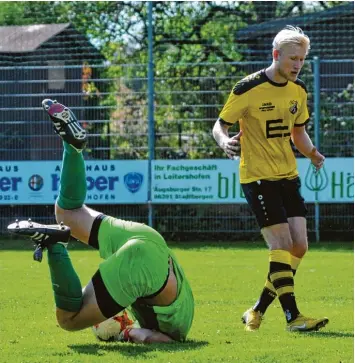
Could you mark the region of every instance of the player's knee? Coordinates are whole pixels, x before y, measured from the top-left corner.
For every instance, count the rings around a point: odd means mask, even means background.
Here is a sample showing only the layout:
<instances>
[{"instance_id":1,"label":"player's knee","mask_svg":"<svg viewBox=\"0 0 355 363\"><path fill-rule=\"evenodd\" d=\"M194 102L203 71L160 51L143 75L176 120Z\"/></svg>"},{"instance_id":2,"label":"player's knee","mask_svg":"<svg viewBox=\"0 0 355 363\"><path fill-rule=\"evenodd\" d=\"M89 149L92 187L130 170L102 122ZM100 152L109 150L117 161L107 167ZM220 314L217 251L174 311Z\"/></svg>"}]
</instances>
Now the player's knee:
<instances>
[{"instance_id":1,"label":"player's knee","mask_svg":"<svg viewBox=\"0 0 355 363\"><path fill-rule=\"evenodd\" d=\"M301 258L307 253L308 249L308 244L306 243L294 243L292 249L292 255L296 257Z\"/></svg>"},{"instance_id":2,"label":"player's knee","mask_svg":"<svg viewBox=\"0 0 355 363\"><path fill-rule=\"evenodd\" d=\"M75 326L75 322L72 315L61 314L57 312L57 322L60 328L67 331L74 331L78 330Z\"/></svg>"},{"instance_id":3,"label":"player's knee","mask_svg":"<svg viewBox=\"0 0 355 363\"><path fill-rule=\"evenodd\" d=\"M283 250L287 251L292 252L293 248L292 240L276 238L268 238L270 239L266 240L268 246L270 250Z\"/></svg>"},{"instance_id":4,"label":"player's knee","mask_svg":"<svg viewBox=\"0 0 355 363\"><path fill-rule=\"evenodd\" d=\"M73 331L72 327L70 323L68 323L68 320L61 319L57 319L57 320L59 327L63 329L64 330L69 331Z\"/></svg>"}]
</instances>

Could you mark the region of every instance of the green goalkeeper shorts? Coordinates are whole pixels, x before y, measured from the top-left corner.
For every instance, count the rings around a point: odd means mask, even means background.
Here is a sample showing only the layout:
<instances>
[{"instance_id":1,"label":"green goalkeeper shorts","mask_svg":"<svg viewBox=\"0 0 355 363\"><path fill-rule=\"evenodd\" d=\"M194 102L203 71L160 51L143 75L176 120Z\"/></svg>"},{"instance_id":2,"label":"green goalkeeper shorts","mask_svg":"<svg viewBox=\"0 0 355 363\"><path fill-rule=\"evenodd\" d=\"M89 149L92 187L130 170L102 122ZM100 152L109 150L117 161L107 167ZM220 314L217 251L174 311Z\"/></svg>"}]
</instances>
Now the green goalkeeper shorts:
<instances>
[{"instance_id":1,"label":"green goalkeeper shorts","mask_svg":"<svg viewBox=\"0 0 355 363\"><path fill-rule=\"evenodd\" d=\"M99 249L100 255L105 261L100 264L99 269L100 274L107 291L114 301L122 307L130 306L141 327L159 331L168 335L175 340L184 341L191 327L194 314L194 300L191 288L182 269L173 253L168 247L162 236L156 231L147 225L118 219L102 215L95 220L90 237L89 244ZM146 304L144 299L157 295L165 286L169 272L169 259L171 259L178 286L178 295L175 301L169 306L154 306Z\"/></svg>"}]
</instances>

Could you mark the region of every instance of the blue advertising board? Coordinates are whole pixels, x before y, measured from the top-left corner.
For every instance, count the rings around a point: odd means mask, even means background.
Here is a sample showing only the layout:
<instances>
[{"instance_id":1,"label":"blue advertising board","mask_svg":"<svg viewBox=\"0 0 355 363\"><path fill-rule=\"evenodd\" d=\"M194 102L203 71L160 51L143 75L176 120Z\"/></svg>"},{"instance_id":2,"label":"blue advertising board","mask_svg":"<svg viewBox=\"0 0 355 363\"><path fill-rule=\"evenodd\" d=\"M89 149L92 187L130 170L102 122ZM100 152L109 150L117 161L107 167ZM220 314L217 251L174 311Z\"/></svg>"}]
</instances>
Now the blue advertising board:
<instances>
[{"instance_id":1,"label":"blue advertising board","mask_svg":"<svg viewBox=\"0 0 355 363\"><path fill-rule=\"evenodd\" d=\"M224 159L211 159L209 160L152 160L152 180L151 189L152 203L161 204L172 203L176 204L185 203L246 203L239 181L239 161ZM136 161L128 160L122 161L86 161L87 196L85 202L89 204L143 204L148 202L148 160L142 160ZM25 161L21 162L1 162L0 167L0 204L51 204L55 202L60 188L60 180L61 162L53 161ZM299 173L302 183L302 194L306 202L335 203L353 203L354 195L354 158L327 158L324 167L316 174L308 159L297 159Z\"/></svg>"},{"instance_id":2,"label":"blue advertising board","mask_svg":"<svg viewBox=\"0 0 355 363\"><path fill-rule=\"evenodd\" d=\"M144 160L142 161L87 161L86 166L87 196L85 202L88 204L114 204L147 203L147 187L148 163ZM59 191L60 181L61 162L53 161L22 161L17 162L2 162L0 166L0 204L51 204L55 202ZM73 177L74 181L76 177L74 173Z\"/></svg>"}]
</instances>

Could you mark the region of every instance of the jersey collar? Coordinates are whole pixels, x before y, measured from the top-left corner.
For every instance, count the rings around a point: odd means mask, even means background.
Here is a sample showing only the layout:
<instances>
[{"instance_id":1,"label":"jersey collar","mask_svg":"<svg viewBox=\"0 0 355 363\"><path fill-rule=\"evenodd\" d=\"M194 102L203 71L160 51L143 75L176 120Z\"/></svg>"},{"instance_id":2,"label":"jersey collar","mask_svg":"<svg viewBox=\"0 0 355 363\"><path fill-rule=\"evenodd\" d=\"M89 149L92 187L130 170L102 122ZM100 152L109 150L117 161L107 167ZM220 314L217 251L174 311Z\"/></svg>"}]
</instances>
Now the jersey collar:
<instances>
[{"instance_id":1,"label":"jersey collar","mask_svg":"<svg viewBox=\"0 0 355 363\"><path fill-rule=\"evenodd\" d=\"M267 70L265 69L264 68L261 72L267 81L274 86L279 87L285 87L288 83L288 81L287 81L283 83L277 83L268 78L265 71Z\"/></svg>"}]
</instances>

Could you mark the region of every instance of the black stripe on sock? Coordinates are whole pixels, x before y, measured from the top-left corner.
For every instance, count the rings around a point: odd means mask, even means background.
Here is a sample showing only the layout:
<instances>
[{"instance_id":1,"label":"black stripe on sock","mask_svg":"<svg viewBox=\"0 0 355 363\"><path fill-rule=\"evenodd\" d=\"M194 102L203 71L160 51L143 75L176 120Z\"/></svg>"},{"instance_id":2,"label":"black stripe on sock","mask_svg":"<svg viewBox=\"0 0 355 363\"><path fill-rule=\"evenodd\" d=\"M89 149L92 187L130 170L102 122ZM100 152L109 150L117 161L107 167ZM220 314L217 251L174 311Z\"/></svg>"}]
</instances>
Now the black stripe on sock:
<instances>
[{"instance_id":1,"label":"black stripe on sock","mask_svg":"<svg viewBox=\"0 0 355 363\"><path fill-rule=\"evenodd\" d=\"M271 274L275 272L286 271L291 271L291 266L288 264L287 264L276 262L271 261L270 264L270 268L269 273Z\"/></svg>"},{"instance_id":2,"label":"black stripe on sock","mask_svg":"<svg viewBox=\"0 0 355 363\"><path fill-rule=\"evenodd\" d=\"M93 285L97 302L100 310L105 317L109 318L115 315L119 312L125 309L115 301L108 291L102 279L100 271L98 270L93 277L92 280Z\"/></svg>"},{"instance_id":3,"label":"black stripe on sock","mask_svg":"<svg viewBox=\"0 0 355 363\"><path fill-rule=\"evenodd\" d=\"M272 299L276 298L277 297L277 293L276 293L273 291L265 287L264 288L264 289L267 295L271 297L272 297Z\"/></svg>"},{"instance_id":4,"label":"black stripe on sock","mask_svg":"<svg viewBox=\"0 0 355 363\"><path fill-rule=\"evenodd\" d=\"M274 300L277 295L272 291L265 287L264 288L259 299L255 305L254 304L253 310L258 311L262 314L265 314L266 311L269 306Z\"/></svg>"},{"instance_id":5,"label":"black stripe on sock","mask_svg":"<svg viewBox=\"0 0 355 363\"><path fill-rule=\"evenodd\" d=\"M280 288L280 287L289 286L294 286L294 283L293 278L289 277L283 277L285 278L280 278L274 281L273 280L273 285L276 290Z\"/></svg>"},{"instance_id":6,"label":"black stripe on sock","mask_svg":"<svg viewBox=\"0 0 355 363\"><path fill-rule=\"evenodd\" d=\"M283 309L285 313L286 321L290 322L296 319L296 318L300 313L297 307L295 297L293 293L285 293L279 297L279 300Z\"/></svg>"},{"instance_id":7,"label":"black stripe on sock","mask_svg":"<svg viewBox=\"0 0 355 363\"><path fill-rule=\"evenodd\" d=\"M88 244L89 245L94 248L98 250L99 249L99 245L98 236L99 228L103 220L106 216L107 215L101 214L97 216L94 221L91 229Z\"/></svg>"}]
</instances>

